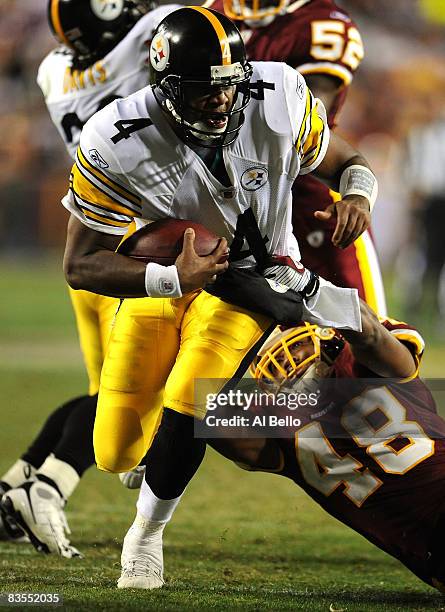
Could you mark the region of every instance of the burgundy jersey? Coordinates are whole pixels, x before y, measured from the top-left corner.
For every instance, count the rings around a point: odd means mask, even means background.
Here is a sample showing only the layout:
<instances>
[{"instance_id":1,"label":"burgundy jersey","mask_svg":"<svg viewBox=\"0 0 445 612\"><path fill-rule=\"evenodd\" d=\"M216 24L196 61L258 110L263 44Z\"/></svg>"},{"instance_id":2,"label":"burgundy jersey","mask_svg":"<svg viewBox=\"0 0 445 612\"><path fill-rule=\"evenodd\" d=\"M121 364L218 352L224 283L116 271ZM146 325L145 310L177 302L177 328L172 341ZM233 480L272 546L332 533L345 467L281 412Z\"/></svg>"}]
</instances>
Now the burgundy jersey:
<instances>
[{"instance_id":1,"label":"burgundy jersey","mask_svg":"<svg viewBox=\"0 0 445 612\"><path fill-rule=\"evenodd\" d=\"M248 59L262 61L277 61L284 62L300 71L304 75L319 74L331 76L337 80L340 86L336 97L328 114L330 128L335 125L337 115L343 104L349 84L364 55L362 39L356 25L344 9L337 6L333 0L298 0L289 4L285 14L278 16L269 25L259 28L249 28L244 22L236 21L245 42ZM358 287L361 298L369 301L364 288L354 246L341 250L332 245L331 237L336 224L336 219L325 222L314 219L315 210L323 210L334 201L334 194L322 183L310 175L296 178L293 188L293 229L300 245L302 260L306 266L337 285ZM209 0L203 5L224 13L223 0Z\"/></svg>"},{"instance_id":2,"label":"burgundy jersey","mask_svg":"<svg viewBox=\"0 0 445 612\"><path fill-rule=\"evenodd\" d=\"M313 74L322 74L331 76L338 80L341 86L329 114L329 127L335 126L335 118L343 103L347 88L364 55L362 39L356 25L345 11L341 9L331 0L312 0L305 3L295 2L288 6L285 14L276 17L271 24L264 27L250 28L243 22L236 22L241 32L246 48L248 59L254 61L274 61L286 63L304 75ZM203 5L224 13L223 0L209 0Z\"/></svg>"},{"instance_id":3,"label":"burgundy jersey","mask_svg":"<svg viewBox=\"0 0 445 612\"><path fill-rule=\"evenodd\" d=\"M291 436L278 440L285 459L283 474L291 478L329 513L399 560L430 585L433 572L431 559L439 518L445 511L445 422L437 413L434 400L426 385L416 376L408 381L400 382L381 379L358 364L347 345L335 363L333 387L329 389L329 401L319 402L316 410L298 408L301 427L287 433ZM390 320L383 323L389 331L410 347L418 361L423 351L423 341L416 331L403 324Z\"/></svg>"}]
</instances>

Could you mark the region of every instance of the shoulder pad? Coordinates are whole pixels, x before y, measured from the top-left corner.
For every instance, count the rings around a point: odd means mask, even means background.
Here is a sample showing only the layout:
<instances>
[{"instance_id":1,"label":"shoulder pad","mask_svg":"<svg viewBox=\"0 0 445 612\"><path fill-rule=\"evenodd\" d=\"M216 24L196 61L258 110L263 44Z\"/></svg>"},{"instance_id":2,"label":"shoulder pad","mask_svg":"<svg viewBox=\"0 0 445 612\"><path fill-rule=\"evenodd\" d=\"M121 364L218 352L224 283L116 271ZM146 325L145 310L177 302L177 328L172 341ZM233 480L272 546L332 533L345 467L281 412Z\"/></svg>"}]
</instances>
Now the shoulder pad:
<instances>
[{"instance_id":1,"label":"shoulder pad","mask_svg":"<svg viewBox=\"0 0 445 612\"><path fill-rule=\"evenodd\" d=\"M116 100L92 116L83 128L80 143L83 154L102 169L121 174L130 173L149 153L146 141L142 142L138 134L139 130L130 130L136 121L142 121L148 118L146 106L144 102L147 87L126 98ZM122 134L127 130L127 136Z\"/></svg>"},{"instance_id":2,"label":"shoulder pad","mask_svg":"<svg viewBox=\"0 0 445 612\"><path fill-rule=\"evenodd\" d=\"M295 70L283 63L277 62L252 62L254 72L251 82L252 96L255 100L257 88L262 86L263 90L265 119L269 128L279 134L286 134L291 136L295 130L296 122L300 114L304 112L307 87L303 76ZM269 93L269 88L272 84L274 90Z\"/></svg>"}]
</instances>

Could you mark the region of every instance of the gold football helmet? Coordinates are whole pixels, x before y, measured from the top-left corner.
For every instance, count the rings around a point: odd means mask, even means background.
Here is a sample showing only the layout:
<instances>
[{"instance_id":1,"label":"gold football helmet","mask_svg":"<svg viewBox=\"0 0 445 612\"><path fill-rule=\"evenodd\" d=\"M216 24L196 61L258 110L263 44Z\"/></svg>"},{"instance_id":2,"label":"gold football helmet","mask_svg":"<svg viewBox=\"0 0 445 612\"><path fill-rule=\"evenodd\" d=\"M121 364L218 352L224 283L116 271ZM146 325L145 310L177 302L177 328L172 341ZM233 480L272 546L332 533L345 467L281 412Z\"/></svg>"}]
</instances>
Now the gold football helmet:
<instances>
[{"instance_id":1,"label":"gold football helmet","mask_svg":"<svg viewBox=\"0 0 445 612\"><path fill-rule=\"evenodd\" d=\"M295 380L304 377L325 377L329 375L330 367L345 345L345 342L339 333L333 328L323 328L305 322L302 326L284 330L278 328L262 348L250 367L250 371L262 389L274 394L284 387L289 388L293 387Z\"/></svg>"},{"instance_id":2,"label":"gold football helmet","mask_svg":"<svg viewBox=\"0 0 445 612\"><path fill-rule=\"evenodd\" d=\"M224 12L231 20L240 20L260 22L264 20L272 21L272 18L282 13L288 4L288 0L224 0Z\"/></svg>"}]
</instances>

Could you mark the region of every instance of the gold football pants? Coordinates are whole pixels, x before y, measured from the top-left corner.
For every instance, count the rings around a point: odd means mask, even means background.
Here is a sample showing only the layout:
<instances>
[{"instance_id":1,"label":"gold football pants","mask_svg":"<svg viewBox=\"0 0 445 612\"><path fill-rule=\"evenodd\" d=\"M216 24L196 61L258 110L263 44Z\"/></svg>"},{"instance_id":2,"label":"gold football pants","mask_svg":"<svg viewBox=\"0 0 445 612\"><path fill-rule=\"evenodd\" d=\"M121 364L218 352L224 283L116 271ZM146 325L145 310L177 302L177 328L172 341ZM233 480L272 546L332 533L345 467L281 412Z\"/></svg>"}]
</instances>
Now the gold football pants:
<instances>
[{"instance_id":1,"label":"gold football pants","mask_svg":"<svg viewBox=\"0 0 445 612\"><path fill-rule=\"evenodd\" d=\"M102 366L113 320L119 304L119 299L107 297L81 290L74 290L69 287L70 296L75 314L80 344L89 380L89 395L98 393Z\"/></svg>"},{"instance_id":2,"label":"gold football pants","mask_svg":"<svg viewBox=\"0 0 445 612\"><path fill-rule=\"evenodd\" d=\"M163 406L190 416L202 417L205 410L205 393L218 393L228 380L247 368L251 350L260 346L271 330L272 321L267 317L230 305L202 290L174 300L158 298L125 299L116 315L103 367L94 432L94 448L98 469L111 472L123 472L136 467L145 455L157 430ZM195 379L205 379L204 388L199 398L195 397Z\"/></svg>"}]
</instances>

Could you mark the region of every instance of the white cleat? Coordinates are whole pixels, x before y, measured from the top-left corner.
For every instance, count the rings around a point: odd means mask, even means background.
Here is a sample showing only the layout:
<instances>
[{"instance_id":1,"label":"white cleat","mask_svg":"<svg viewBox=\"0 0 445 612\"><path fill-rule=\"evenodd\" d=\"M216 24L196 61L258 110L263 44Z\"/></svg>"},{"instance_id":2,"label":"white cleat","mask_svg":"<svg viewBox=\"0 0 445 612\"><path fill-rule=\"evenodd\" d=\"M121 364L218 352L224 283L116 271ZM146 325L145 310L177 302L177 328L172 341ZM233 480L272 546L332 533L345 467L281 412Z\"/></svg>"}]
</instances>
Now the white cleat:
<instances>
[{"instance_id":1,"label":"white cleat","mask_svg":"<svg viewBox=\"0 0 445 612\"><path fill-rule=\"evenodd\" d=\"M29 542L29 539L21 527L17 524L15 520L4 512L0 505L0 541L8 541L18 543L25 542ZM3 497L4 493L8 490L4 484L5 483L0 482L0 499Z\"/></svg>"},{"instance_id":2,"label":"white cleat","mask_svg":"<svg viewBox=\"0 0 445 612\"><path fill-rule=\"evenodd\" d=\"M71 545L66 535L71 533L63 509L65 503L55 488L45 482L38 481L25 483L19 487L7 491L3 496L0 503L3 512L17 523L29 537L31 542L38 552L49 553L56 553L66 558L81 557L81 553Z\"/></svg>"},{"instance_id":3,"label":"white cleat","mask_svg":"<svg viewBox=\"0 0 445 612\"><path fill-rule=\"evenodd\" d=\"M144 479L145 473L145 466L136 466L133 470L126 472L120 473L119 478L121 482L126 488L131 489L139 489L141 486Z\"/></svg>"},{"instance_id":4,"label":"white cleat","mask_svg":"<svg viewBox=\"0 0 445 612\"><path fill-rule=\"evenodd\" d=\"M117 584L118 588L151 589L161 588L164 584L163 573L163 563L162 532L165 524L152 521L146 521L138 514L133 524L125 536L123 546L121 558L122 572Z\"/></svg>"}]
</instances>

